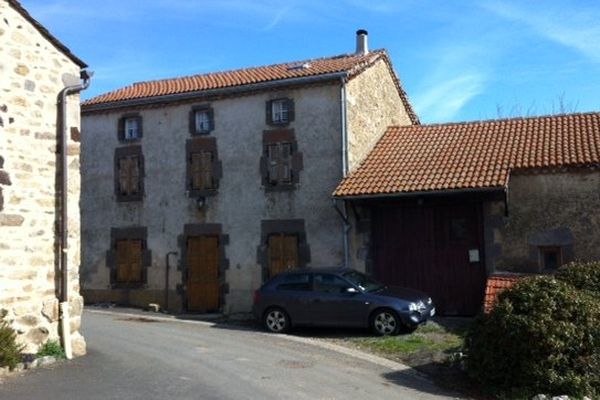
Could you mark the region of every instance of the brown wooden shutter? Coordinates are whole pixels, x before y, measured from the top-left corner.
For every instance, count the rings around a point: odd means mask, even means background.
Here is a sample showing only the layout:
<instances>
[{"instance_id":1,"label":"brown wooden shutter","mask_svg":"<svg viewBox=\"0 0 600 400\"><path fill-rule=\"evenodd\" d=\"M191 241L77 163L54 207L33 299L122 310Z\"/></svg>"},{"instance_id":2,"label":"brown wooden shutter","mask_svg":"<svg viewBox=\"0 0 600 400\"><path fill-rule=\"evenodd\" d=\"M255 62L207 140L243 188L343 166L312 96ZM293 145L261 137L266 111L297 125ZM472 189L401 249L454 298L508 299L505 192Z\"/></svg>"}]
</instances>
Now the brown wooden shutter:
<instances>
[{"instance_id":1,"label":"brown wooden shutter","mask_svg":"<svg viewBox=\"0 0 600 400\"><path fill-rule=\"evenodd\" d=\"M207 151L203 151L199 154L201 155L200 161L201 165L200 170L201 168L201 175L202 189L210 189L213 187L212 180L212 152Z\"/></svg>"},{"instance_id":2,"label":"brown wooden shutter","mask_svg":"<svg viewBox=\"0 0 600 400\"><path fill-rule=\"evenodd\" d=\"M280 178L279 175L280 153L280 148L278 144L271 144L267 146L268 180L268 182L272 184L277 184Z\"/></svg>"},{"instance_id":3,"label":"brown wooden shutter","mask_svg":"<svg viewBox=\"0 0 600 400\"><path fill-rule=\"evenodd\" d=\"M129 165L130 189L129 194L138 194L140 191L140 157L133 156L129 158Z\"/></svg>"},{"instance_id":4,"label":"brown wooden shutter","mask_svg":"<svg viewBox=\"0 0 600 400\"><path fill-rule=\"evenodd\" d=\"M124 141L125 139L125 118L123 117L118 120L118 140L120 141Z\"/></svg>"},{"instance_id":5,"label":"brown wooden shutter","mask_svg":"<svg viewBox=\"0 0 600 400\"><path fill-rule=\"evenodd\" d=\"M286 122L292 122L295 118L295 108L294 101L291 99L287 99L286 102L286 104L288 112L288 121Z\"/></svg>"},{"instance_id":6,"label":"brown wooden shutter","mask_svg":"<svg viewBox=\"0 0 600 400\"><path fill-rule=\"evenodd\" d=\"M291 183L292 179L292 168L291 161L292 159L291 154L292 148L290 143L280 143L280 153L281 157L280 159L279 178L282 183Z\"/></svg>"},{"instance_id":7,"label":"brown wooden shutter","mask_svg":"<svg viewBox=\"0 0 600 400\"><path fill-rule=\"evenodd\" d=\"M272 116L272 105L273 101L267 101L266 104L266 124L270 125L273 123Z\"/></svg>"},{"instance_id":8,"label":"brown wooden shutter","mask_svg":"<svg viewBox=\"0 0 600 400\"><path fill-rule=\"evenodd\" d=\"M118 161L118 173L119 191L121 195L126 195L130 193L130 189L129 182L130 184L129 175L129 157L121 157Z\"/></svg>"}]
</instances>

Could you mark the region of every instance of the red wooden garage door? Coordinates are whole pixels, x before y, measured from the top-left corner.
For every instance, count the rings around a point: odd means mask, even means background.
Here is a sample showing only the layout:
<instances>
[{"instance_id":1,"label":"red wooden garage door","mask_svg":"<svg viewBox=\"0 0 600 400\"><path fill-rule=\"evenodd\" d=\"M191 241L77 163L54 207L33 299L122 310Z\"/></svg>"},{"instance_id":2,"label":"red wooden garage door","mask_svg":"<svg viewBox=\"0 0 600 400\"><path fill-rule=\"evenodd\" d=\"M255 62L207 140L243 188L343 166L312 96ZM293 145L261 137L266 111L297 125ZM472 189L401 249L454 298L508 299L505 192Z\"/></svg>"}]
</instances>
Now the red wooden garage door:
<instances>
[{"instance_id":1,"label":"red wooden garage door","mask_svg":"<svg viewBox=\"0 0 600 400\"><path fill-rule=\"evenodd\" d=\"M405 207L375 207L373 213L374 276L387 285L404 286L424 291L432 297L439 312L446 315L474 315L481 309L486 276L483 251L481 203L469 203L468 204Z\"/></svg>"}]
</instances>

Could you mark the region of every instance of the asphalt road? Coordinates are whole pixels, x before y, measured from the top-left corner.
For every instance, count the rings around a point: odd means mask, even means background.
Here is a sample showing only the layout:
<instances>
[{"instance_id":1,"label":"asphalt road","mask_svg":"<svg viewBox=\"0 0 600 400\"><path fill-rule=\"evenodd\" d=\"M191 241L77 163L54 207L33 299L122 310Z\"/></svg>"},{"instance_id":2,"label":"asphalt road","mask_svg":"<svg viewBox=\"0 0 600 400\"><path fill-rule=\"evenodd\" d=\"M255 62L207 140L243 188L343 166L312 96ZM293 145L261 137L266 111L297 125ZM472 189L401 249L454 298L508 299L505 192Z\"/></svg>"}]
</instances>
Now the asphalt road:
<instances>
[{"instance_id":1,"label":"asphalt road","mask_svg":"<svg viewBox=\"0 0 600 400\"><path fill-rule=\"evenodd\" d=\"M86 312L84 316L84 332L88 345L88 355L71 361L58 363L46 368L40 368L9 378L0 385L0 400L73 399L98 400L115 399L335 399L438 399L449 398L427 381L407 371L398 370L309 344L279 336L234 327L174 321L151 322L147 320L119 315L109 315Z\"/></svg>"}]
</instances>

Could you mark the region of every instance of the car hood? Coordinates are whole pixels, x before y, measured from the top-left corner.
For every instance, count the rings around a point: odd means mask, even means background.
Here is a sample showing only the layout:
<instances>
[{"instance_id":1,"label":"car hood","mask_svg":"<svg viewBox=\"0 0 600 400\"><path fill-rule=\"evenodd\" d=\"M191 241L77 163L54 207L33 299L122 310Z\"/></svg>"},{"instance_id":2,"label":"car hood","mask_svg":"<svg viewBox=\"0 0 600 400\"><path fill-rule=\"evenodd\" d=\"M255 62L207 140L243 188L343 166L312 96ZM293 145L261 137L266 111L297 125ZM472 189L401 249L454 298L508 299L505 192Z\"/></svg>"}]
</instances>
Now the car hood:
<instances>
[{"instance_id":1,"label":"car hood","mask_svg":"<svg viewBox=\"0 0 600 400\"><path fill-rule=\"evenodd\" d=\"M429 296L422 292L415 290L407 288L401 287L395 287L386 287L382 290L375 293L376 295L389 297L396 298L412 302L415 302L421 300L426 302Z\"/></svg>"}]
</instances>

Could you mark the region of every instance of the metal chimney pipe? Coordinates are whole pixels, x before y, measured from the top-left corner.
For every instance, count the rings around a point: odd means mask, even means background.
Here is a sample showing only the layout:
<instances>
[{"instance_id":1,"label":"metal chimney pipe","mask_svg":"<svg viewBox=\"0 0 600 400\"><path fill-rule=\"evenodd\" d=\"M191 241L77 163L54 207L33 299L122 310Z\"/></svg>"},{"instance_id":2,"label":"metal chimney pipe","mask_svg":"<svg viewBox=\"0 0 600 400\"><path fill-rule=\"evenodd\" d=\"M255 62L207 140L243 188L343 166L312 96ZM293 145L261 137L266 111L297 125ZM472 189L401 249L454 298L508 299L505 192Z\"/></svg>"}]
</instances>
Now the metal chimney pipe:
<instances>
[{"instance_id":1,"label":"metal chimney pipe","mask_svg":"<svg viewBox=\"0 0 600 400\"><path fill-rule=\"evenodd\" d=\"M356 31L356 54L359 55L364 55L368 54L369 50L368 49L368 33L365 29L361 29Z\"/></svg>"}]
</instances>

